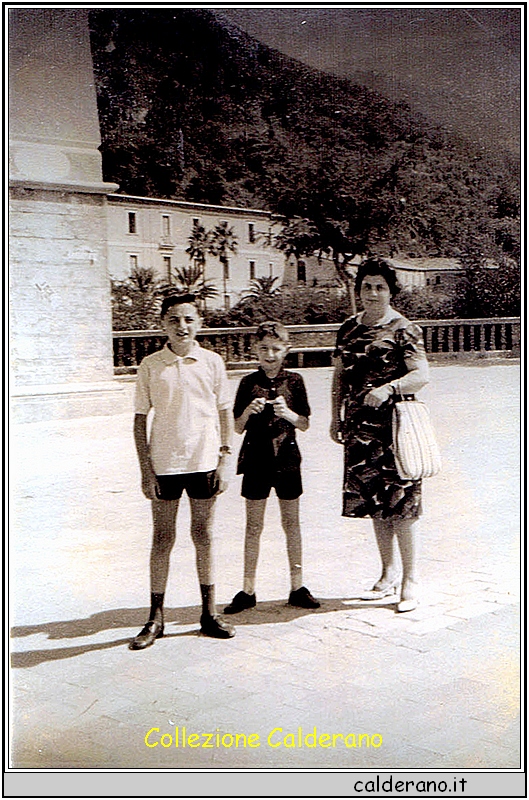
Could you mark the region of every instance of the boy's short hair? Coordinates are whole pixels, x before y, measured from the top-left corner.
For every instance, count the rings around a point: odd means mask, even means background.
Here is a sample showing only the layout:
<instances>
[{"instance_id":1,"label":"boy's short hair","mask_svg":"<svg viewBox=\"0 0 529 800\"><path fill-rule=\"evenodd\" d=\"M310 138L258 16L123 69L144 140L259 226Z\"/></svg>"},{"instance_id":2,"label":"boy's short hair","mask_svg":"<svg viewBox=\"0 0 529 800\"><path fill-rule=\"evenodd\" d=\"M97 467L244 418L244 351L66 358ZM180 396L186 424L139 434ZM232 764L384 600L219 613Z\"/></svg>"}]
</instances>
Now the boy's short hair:
<instances>
[{"instance_id":1,"label":"boy's short hair","mask_svg":"<svg viewBox=\"0 0 529 800\"><path fill-rule=\"evenodd\" d=\"M287 329L281 322L275 321L266 321L261 323L260 323L255 334L257 341L262 341L267 336L268 336L278 339L287 345L289 342L289 335Z\"/></svg>"},{"instance_id":2,"label":"boy's short hair","mask_svg":"<svg viewBox=\"0 0 529 800\"><path fill-rule=\"evenodd\" d=\"M188 303L194 305L198 313L198 308L196 302L196 294L188 293L179 294L175 293L176 294L171 294L164 297L162 302L160 315L162 320L172 306Z\"/></svg>"}]
</instances>

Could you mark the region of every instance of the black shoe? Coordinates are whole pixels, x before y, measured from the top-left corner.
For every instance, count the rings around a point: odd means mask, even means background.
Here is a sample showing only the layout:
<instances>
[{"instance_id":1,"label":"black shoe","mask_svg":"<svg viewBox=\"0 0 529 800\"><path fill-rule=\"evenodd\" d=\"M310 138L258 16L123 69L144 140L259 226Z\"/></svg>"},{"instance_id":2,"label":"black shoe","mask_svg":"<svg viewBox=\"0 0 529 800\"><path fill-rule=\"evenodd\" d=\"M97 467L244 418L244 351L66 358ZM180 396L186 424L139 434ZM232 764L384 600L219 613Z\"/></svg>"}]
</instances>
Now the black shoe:
<instances>
[{"instance_id":1,"label":"black shoe","mask_svg":"<svg viewBox=\"0 0 529 800\"><path fill-rule=\"evenodd\" d=\"M149 620L140 632L129 644L129 649L134 650L142 650L152 645L157 638L163 637L164 627L163 623L155 620Z\"/></svg>"},{"instance_id":2,"label":"black shoe","mask_svg":"<svg viewBox=\"0 0 529 800\"><path fill-rule=\"evenodd\" d=\"M235 635L235 631L234 627L222 621L216 616L206 615L202 615L200 620L201 624L200 630L202 634L212 638L223 639L231 638Z\"/></svg>"},{"instance_id":3,"label":"black shoe","mask_svg":"<svg viewBox=\"0 0 529 800\"><path fill-rule=\"evenodd\" d=\"M226 614L235 614L247 609L252 608L256 606L256 597L255 593L250 595L243 591L239 591L235 596L229 605L225 607L224 612Z\"/></svg>"},{"instance_id":4,"label":"black shoe","mask_svg":"<svg viewBox=\"0 0 529 800\"><path fill-rule=\"evenodd\" d=\"M289 596L288 604L292 606L308 609L316 609L320 607L320 603L314 598L306 587L302 586L300 589L291 592Z\"/></svg>"}]
</instances>

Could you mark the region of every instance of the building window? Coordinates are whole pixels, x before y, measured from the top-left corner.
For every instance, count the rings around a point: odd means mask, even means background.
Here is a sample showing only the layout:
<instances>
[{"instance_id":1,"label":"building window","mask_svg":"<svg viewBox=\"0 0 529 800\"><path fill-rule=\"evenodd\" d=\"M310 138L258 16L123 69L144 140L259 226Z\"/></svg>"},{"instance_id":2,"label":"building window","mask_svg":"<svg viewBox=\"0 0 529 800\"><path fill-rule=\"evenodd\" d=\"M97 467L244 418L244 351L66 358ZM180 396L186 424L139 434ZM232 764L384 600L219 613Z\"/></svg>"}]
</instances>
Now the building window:
<instances>
[{"instance_id":1,"label":"building window","mask_svg":"<svg viewBox=\"0 0 529 800\"><path fill-rule=\"evenodd\" d=\"M171 271L171 257L169 256L164 256L163 258L165 275L166 275L168 282L170 283L172 282Z\"/></svg>"},{"instance_id":2,"label":"building window","mask_svg":"<svg viewBox=\"0 0 529 800\"><path fill-rule=\"evenodd\" d=\"M225 294L224 297L224 306L225 310L229 310L230 308L230 296L229 294Z\"/></svg>"},{"instance_id":3,"label":"building window","mask_svg":"<svg viewBox=\"0 0 529 800\"><path fill-rule=\"evenodd\" d=\"M255 228L253 223L249 223L248 226L248 239L249 243L255 243Z\"/></svg>"},{"instance_id":4,"label":"building window","mask_svg":"<svg viewBox=\"0 0 529 800\"><path fill-rule=\"evenodd\" d=\"M131 272L137 270L138 266L138 256L136 255L129 255L129 265Z\"/></svg>"},{"instance_id":5,"label":"building window","mask_svg":"<svg viewBox=\"0 0 529 800\"><path fill-rule=\"evenodd\" d=\"M162 233L163 237L168 238L170 235L170 219L169 215L162 215Z\"/></svg>"},{"instance_id":6,"label":"building window","mask_svg":"<svg viewBox=\"0 0 529 800\"><path fill-rule=\"evenodd\" d=\"M200 222L199 218L193 218L192 223L193 221L193 226L195 227L199 226Z\"/></svg>"},{"instance_id":7,"label":"building window","mask_svg":"<svg viewBox=\"0 0 529 800\"><path fill-rule=\"evenodd\" d=\"M441 282L441 277L438 275L437 274L435 281L435 282L438 286Z\"/></svg>"},{"instance_id":8,"label":"building window","mask_svg":"<svg viewBox=\"0 0 529 800\"><path fill-rule=\"evenodd\" d=\"M297 265L297 281L301 283L306 283L306 264L304 260L298 260Z\"/></svg>"},{"instance_id":9,"label":"building window","mask_svg":"<svg viewBox=\"0 0 529 800\"><path fill-rule=\"evenodd\" d=\"M430 284L430 278L427 278L426 281L426 285L429 286Z\"/></svg>"},{"instance_id":10,"label":"building window","mask_svg":"<svg viewBox=\"0 0 529 800\"><path fill-rule=\"evenodd\" d=\"M137 231L136 226L136 212L128 212L128 232L134 235Z\"/></svg>"},{"instance_id":11,"label":"building window","mask_svg":"<svg viewBox=\"0 0 529 800\"><path fill-rule=\"evenodd\" d=\"M254 280L255 278L255 261L250 261L249 264L249 268L250 280Z\"/></svg>"}]
</instances>

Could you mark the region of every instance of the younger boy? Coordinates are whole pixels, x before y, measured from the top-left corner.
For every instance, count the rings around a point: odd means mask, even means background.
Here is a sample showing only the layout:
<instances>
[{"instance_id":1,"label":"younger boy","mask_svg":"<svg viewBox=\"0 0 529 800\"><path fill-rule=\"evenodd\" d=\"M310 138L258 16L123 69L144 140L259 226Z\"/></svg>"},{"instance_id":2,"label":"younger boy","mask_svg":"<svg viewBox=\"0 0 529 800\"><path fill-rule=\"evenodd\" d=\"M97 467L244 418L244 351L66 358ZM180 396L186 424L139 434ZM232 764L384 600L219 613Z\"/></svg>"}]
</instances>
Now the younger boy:
<instances>
[{"instance_id":1,"label":"younger boy","mask_svg":"<svg viewBox=\"0 0 529 800\"><path fill-rule=\"evenodd\" d=\"M320 606L302 582L302 549L299 516L299 498L302 493L300 465L301 457L296 440L296 427L305 432L309 426L310 409L303 380L300 374L283 370L283 363L289 349L288 331L279 322L265 322L259 325L257 332L257 353L260 369L241 379L234 405L235 429L240 435L246 430L238 461L238 473L243 473L242 496L246 498L246 526L244 556L244 577L243 588L223 611L227 614L234 614L256 605L255 578L266 503L270 490L274 486L279 502L282 523L286 538L291 580L290 605L314 610Z\"/></svg>"},{"instance_id":2,"label":"younger boy","mask_svg":"<svg viewBox=\"0 0 529 800\"><path fill-rule=\"evenodd\" d=\"M231 638L235 630L216 616L212 570L212 531L213 509L217 493L224 491L227 485L227 457L229 453L233 427L226 373L222 359L218 354L200 347L195 340L201 321L193 294L166 296L162 303L161 324L169 339L163 349L144 358L138 370L135 403L134 437L141 470L143 494L152 501L153 537L150 561L151 608L148 622L128 646L133 650L146 649L162 636L164 631L163 604L171 554L176 534L176 519L180 498L184 489L188 493L191 509L191 534L196 550L196 561L202 599L201 633L214 638ZM152 408L154 414L149 441L147 437L147 415Z\"/></svg>"}]
</instances>

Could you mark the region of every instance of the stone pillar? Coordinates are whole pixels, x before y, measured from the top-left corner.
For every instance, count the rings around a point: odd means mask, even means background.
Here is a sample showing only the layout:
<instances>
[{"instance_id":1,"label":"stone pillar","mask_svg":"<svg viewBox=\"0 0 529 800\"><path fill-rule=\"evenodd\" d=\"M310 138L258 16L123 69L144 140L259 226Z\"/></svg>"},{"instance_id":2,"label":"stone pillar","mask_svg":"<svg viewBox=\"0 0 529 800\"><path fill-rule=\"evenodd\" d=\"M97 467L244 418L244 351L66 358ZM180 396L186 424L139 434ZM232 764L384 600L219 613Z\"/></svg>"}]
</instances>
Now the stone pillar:
<instances>
[{"instance_id":1,"label":"stone pillar","mask_svg":"<svg viewBox=\"0 0 529 800\"><path fill-rule=\"evenodd\" d=\"M113 379L110 286L107 264L107 234L106 195L119 187L102 182L99 127L88 28L88 9L39 8L13 9L9 10L10 266L11 314L11 363L16 409L29 409L22 419L95 412L100 394L109 391Z\"/></svg>"}]
</instances>

